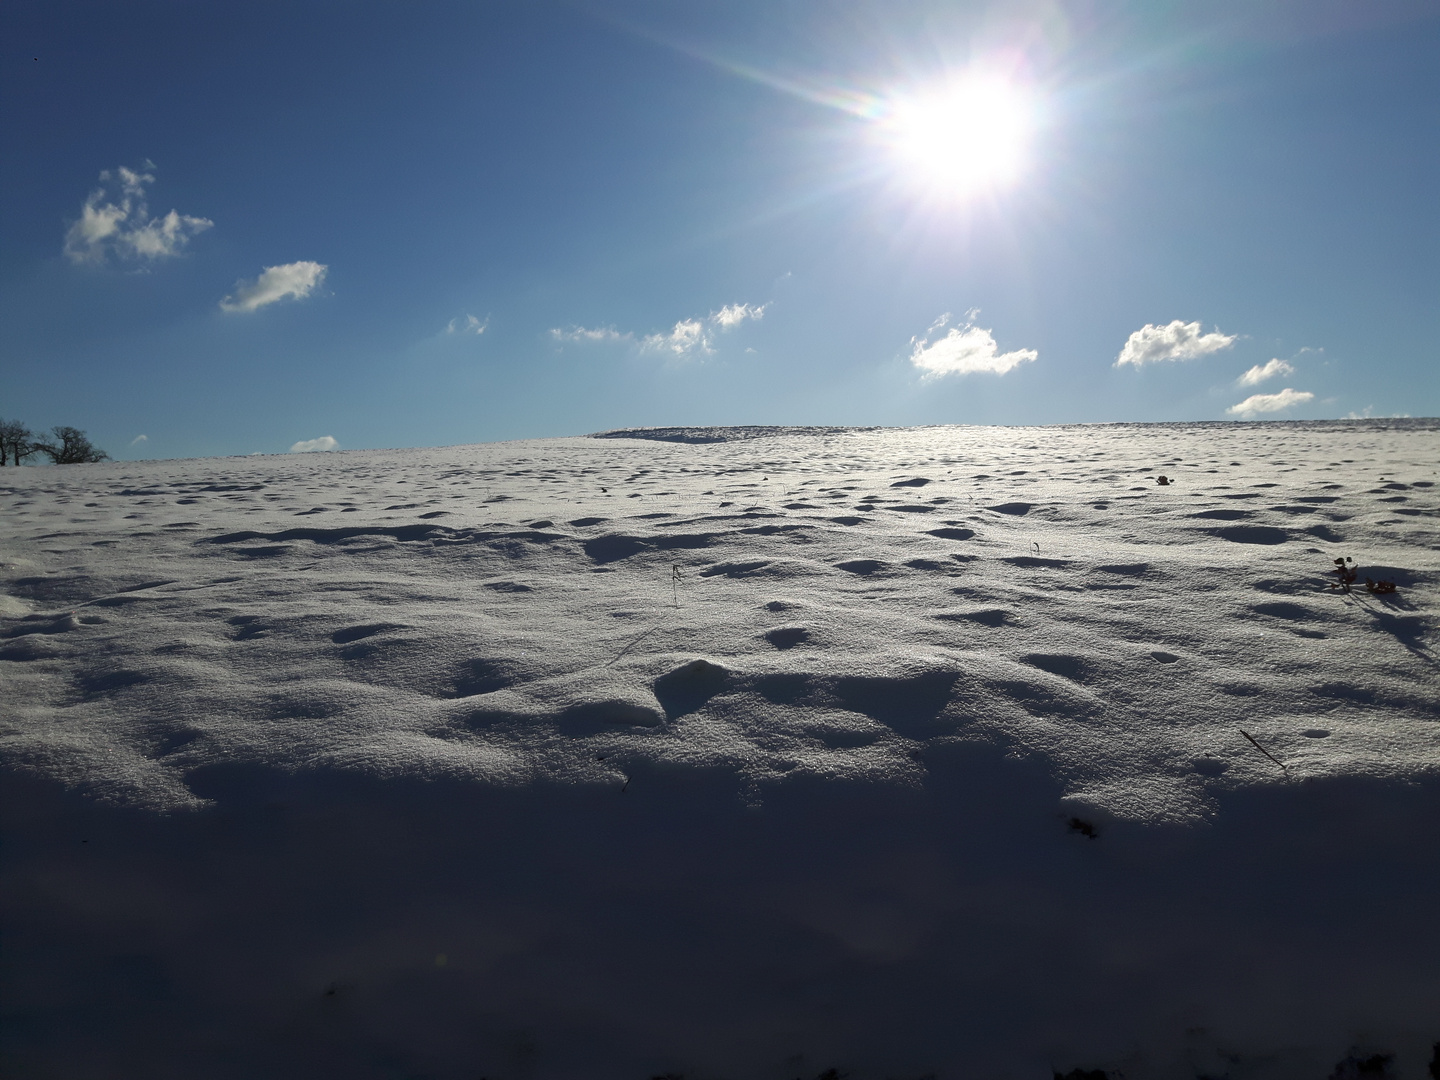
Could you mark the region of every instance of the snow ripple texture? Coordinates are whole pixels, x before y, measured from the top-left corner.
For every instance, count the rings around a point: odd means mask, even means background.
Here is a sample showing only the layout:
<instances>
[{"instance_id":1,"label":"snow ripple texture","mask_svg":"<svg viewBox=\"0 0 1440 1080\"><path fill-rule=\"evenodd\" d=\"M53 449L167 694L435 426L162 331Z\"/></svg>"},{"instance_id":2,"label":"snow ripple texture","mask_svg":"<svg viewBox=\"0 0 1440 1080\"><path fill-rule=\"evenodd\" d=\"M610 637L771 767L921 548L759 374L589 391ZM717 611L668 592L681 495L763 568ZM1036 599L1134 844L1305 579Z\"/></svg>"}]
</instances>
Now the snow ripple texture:
<instances>
[{"instance_id":1,"label":"snow ripple texture","mask_svg":"<svg viewBox=\"0 0 1440 1080\"><path fill-rule=\"evenodd\" d=\"M1231 1076L1319 1075L1377 1032L1415 1070L1435 1038L1440 936L1422 916L1437 873L1413 852L1437 841L1440 697L1435 638L1440 552L1435 421L888 429L660 429L466 447L0 470L0 736L19 921L86 927L92 952L24 957L93 980L95 956L141 955L165 1017L185 998L220 1032L94 1075L228 1075L197 1046L214 1044L270 1075L331 1075L317 1046L332 1046L347 1075L798 1075L833 1066L857 1075L1040 1076L1085 1065L1141 1076L1196 1076L1223 1058ZM17 977L13 950L6 1006L23 1021L14 1060L80 1076L137 1022L137 1007L107 1009ZM223 898L232 889L292 939L294 960L264 972L242 960L279 947ZM184 958L189 932L237 964L234 991ZM1322 889L1387 923L1367 936L1304 891ZM96 834L130 861L68 863ZM365 877L369 860L428 889L424 897ZM189 928L125 936L163 910ZM1356 584L1335 589L1334 559L1354 559ZM294 891L268 900L242 867ZM404 1067L371 1068L382 1042ZM319 1036L336 994L348 1012ZM367 917L331 890L366 897Z\"/></svg>"}]
</instances>

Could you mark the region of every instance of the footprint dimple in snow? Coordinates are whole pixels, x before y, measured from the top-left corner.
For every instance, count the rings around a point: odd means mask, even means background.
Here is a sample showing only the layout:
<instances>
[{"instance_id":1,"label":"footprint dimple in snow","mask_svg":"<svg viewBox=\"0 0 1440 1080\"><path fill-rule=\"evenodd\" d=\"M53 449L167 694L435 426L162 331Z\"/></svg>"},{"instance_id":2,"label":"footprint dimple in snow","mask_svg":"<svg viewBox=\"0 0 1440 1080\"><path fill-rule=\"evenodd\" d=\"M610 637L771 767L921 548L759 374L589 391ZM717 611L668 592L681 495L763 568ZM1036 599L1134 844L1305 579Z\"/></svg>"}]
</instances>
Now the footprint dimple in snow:
<instances>
[{"instance_id":1,"label":"footprint dimple in snow","mask_svg":"<svg viewBox=\"0 0 1440 1080\"><path fill-rule=\"evenodd\" d=\"M76 679L87 698L111 694L132 686L150 681L150 676L142 672L128 669L83 673Z\"/></svg>"},{"instance_id":2,"label":"footprint dimple in snow","mask_svg":"<svg viewBox=\"0 0 1440 1080\"><path fill-rule=\"evenodd\" d=\"M811 636L807 628L797 626L775 628L766 632L764 636L775 648L783 650L789 649L806 641Z\"/></svg>"},{"instance_id":3,"label":"footprint dimple in snow","mask_svg":"<svg viewBox=\"0 0 1440 1080\"><path fill-rule=\"evenodd\" d=\"M1329 737L1331 732L1325 729L1312 728L1304 730L1301 734L1306 737L1316 739Z\"/></svg>"},{"instance_id":4,"label":"footprint dimple in snow","mask_svg":"<svg viewBox=\"0 0 1440 1080\"><path fill-rule=\"evenodd\" d=\"M33 614L24 617L20 625L12 628L3 634L6 639L38 634L49 635L67 632L78 628L78 623L73 615L52 616Z\"/></svg>"},{"instance_id":5,"label":"footprint dimple in snow","mask_svg":"<svg viewBox=\"0 0 1440 1080\"><path fill-rule=\"evenodd\" d=\"M1193 767L1196 772L1205 776L1217 776L1224 772L1228 769L1228 763L1214 758L1200 758L1193 761Z\"/></svg>"},{"instance_id":6,"label":"footprint dimple in snow","mask_svg":"<svg viewBox=\"0 0 1440 1080\"><path fill-rule=\"evenodd\" d=\"M20 639L13 644L0 649L0 661L23 662L44 659L52 659L63 654L46 640L30 637Z\"/></svg>"},{"instance_id":7,"label":"footprint dimple in snow","mask_svg":"<svg viewBox=\"0 0 1440 1080\"><path fill-rule=\"evenodd\" d=\"M768 565L770 560L760 560L748 562L715 564L700 571L698 576L705 577L723 576L733 578L748 576Z\"/></svg>"},{"instance_id":8,"label":"footprint dimple in snow","mask_svg":"<svg viewBox=\"0 0 1440 1080\"><path fill-rule=\"evenodd\" d=\"M947 621L969 621L992 627L1002 626L1011 621L1012 613L1003 609L994 608L967 612L951 613L940 613L933 617Z\"/></svg>"},{"instance_id":9,"label":"footprint dimple in snow","mask_svg":"<svg viewBox=\"0 0 1440 1080\"><path fill-rule=\"evenodd\" d=\"M1071 567L1072 563L1068 560L1047 558L1031 556L1017 556L1004 558L1004 562L1023 568L1042 568L1059 569Z\"/></svg>"},{"instance_id":10,"label":"footprint dimple in snow","mask_svg":"<svg viewBox=\"0 0 1440 1080\"><path fill-rule=\"evenodd\" d=\"M962 528L940 528L932 530L927 530L927 534L938 538L959 541L968 540L975 536L974 530Z\"/></svg>"},{"instance_id":11,"label":"footprint dimple in snow","mask_svg":"<svg viewBox=\"0 0 1440 1080\"><path fill-rule=\"evenodd\" d=\"M1232 521L1248 519L1255 515L1252 511L1236 509L1215 509L1187 515L1193 519Z\"/></svg>"},{"instance_id":12,"label":"footprint dimple in snow","mask_svg":"<svg viewBox=\"0 0 1440 1080\"><path fill-rule=\"evenodd\" d=\"M1008 502L986 507L986 509L996 512L1014 516L1024 516L1036 505L1025 502Z\"/></svg>"},{"instance_id":13,"label":"footprint dimple in snow","mask_svg":"<svg viewBox=\"0 0 1440 1080\"><path fill-rule=\"evenodd\" d=\"M624 727L658 727L664 720L657 710L644 704L618 699L607 699L598 701L580 703L566 708L557 718L557 726L564 732L573 736L594 734L609 728Z\"/></svg>"},{"instance_id":14,"label":"footprint dimple in snow","mask_svg":"<svg viewBox=\"0 0 1440 1080\"><path fill-rule=\"evenodd\" d=\"M506 580L483 583L483 587L495 591L513 593L522 593L534 591L531 586L518 582Z\"/></svg>"},{"instance_id":15,"label":"footprint dimple in snow","mask_svg":"<svg viewBox=\"0 0 1440 1080\"><path fill-rule=\"evenodd\" d=\"M868 559L859 559L837 564L837 568L850 573L862 576L867 576L886 568L888 564L878 560Z\"/></svg>"},{"instance_id":16,"label":"footprint dimple in snow","mask_svg":"<svg viewBox=\"0 0 1440 1080\"><path fill-rule=\"evenodd\" d=\"M1029 654L1019 657L1023 662L1073 681L1083 681L1089 673L1089 667L1083 658L1068 654Z\"/></svg>"},{"instance_id":17,"label":"footprint dimple in snow","mask_svg":"<svg viewBox=\"0 0 1440 1080\"><path fill-rule=\"evenodd\" d=\"M260 621L260 616L250 615L234 616L226 620L228 624L237 627L237 632L232 636L232 640L239 641L248 640L268 634L270 628Z\"/></svg>"},{"instance_id":18,"label":"footprint dimple in snow","mask_svg":"<svg viewBox=\"0 0 1440 1080\"><path fill-rule=\"evenodd\" d=\"M1172 653L1157 650L1149 653L1155 660L1163 664L1171 664L1179 661L1181 657Z\"/></svg>"},{"instance_id":19,"label":"footprint dimple in snow","mask_svg":"<svg viewBox=\"0 0 1440 1080\"><path fill-rule=\"evenodd\" d=\"M952 670L937 669L893 676L846 676L835 680L832 689L838 705L843 709L864 714L904 735L922 737L935 734L940 714L949 702L958 673Z\"/></svg>"},{"instance_id":20,"label":"footprint dimple in snow","mask_svg":"<svg viewBox=\"0 0 1440 1080\"><path fill-rule=\"evenodd\" d=\"M1283 529L1260 525L1247 525L1245 526L1233 526L1214 530L1214 535L1234 543L1261 545L1279 545L1291 539L1289 533Z\"/></svg>"},{"instance_id":21,"label":"footprint dimple in snow","mask_svg":"<svg viewBox=\"0 0 1440 1080\"><path fill-rule=\"evenodd\" d=\"M387 623L377 623L373 624L356 625L335 631L331 636L332 642L336 644L344 644L359 640L390 630L403 629L399 624Z\"/></svg>"},{"instance_id":22,"label":"footprint dimple in snow","mask_svg":"<svg viewBox=\"0 0 1440 1080\"><path fill-rule=\"evenodd\" d=\"M517 681L509 669L509 665L503 662L481 657L469 660L462 668L455 681L453 692L441 696L453 698L474 697L504 689Z\"/></svg>"},{"instance_id":23,"label":"footprint dimple in snow","mask_svg":"<svg viewBox=\"0 0 1440 1080\"><path fill-rule=\"evenodd\" d=\"M667 720L695 711L727 685L731 674L723 667L702 659L696 659L662 676L655 681L653 688L655 696L665 710Z\"/></svg>"}]
</instances>

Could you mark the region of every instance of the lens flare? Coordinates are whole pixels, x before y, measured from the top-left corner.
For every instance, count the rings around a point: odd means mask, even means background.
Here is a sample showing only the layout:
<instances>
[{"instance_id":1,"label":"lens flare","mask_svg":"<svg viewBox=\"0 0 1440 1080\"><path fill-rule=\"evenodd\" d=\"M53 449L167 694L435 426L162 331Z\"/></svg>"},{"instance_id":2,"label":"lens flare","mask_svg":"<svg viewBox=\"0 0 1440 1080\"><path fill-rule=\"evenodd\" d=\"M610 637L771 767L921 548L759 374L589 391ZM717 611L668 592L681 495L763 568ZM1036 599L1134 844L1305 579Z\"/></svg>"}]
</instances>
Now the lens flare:
<instances>
[{"instance_id":1,"label":"lens flare","mask_svg":"<svg viewBox=\"0 0 1440 1080\"><path fill-rule=\"evenodd\" d=\"M881 138L893 160L893 166L905 180L934 192L960 196L1011 185L1023 173L1035 124L1034 105L1028 93L1016 84L995 76L975 75L918 95L892 98L877 122Z\"/></svg>"}]
</instances>

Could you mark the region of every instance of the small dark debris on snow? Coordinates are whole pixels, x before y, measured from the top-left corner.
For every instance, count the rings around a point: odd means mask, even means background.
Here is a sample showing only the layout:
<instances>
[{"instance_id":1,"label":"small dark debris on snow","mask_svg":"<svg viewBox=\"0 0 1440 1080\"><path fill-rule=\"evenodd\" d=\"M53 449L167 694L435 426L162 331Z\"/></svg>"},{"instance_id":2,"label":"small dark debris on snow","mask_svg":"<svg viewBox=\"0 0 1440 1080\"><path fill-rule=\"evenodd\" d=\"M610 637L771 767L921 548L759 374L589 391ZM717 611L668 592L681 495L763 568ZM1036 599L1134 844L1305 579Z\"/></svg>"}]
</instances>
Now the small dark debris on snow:
<instances>
[{"instance_id":1,"label":"small dark debris on snow","mask_svg":"<svg viewBox=\"0 0 1440 1080\"><path fill-rule=\"evenodd\" d=\"M1068 825L1071 830L1080 834L1089 839L1098 839L1098 829L1094 824L1078 817L1071 816L1068 821ZM1068 1074L1067 1080L1077 1076L1084 1078L1095 1076L1104 1079L1104 1072L1090 1073L1075 1070Z\"/></svg>"},{"instance_id":2,"label":"small dark debris on snow","mask_svg":"<svg viewBox=\"0 0 1440 1080\"><path fill-rule=\"evenodd\" d=\"M1337 580L1330 585L1331 589L1350 593L1350 586L1357 580L1358 572L1354 566L1354 559L1346 557L1334 559L1335 569L1329 572L1336 576Z\"/></svg>"}]
</instances>

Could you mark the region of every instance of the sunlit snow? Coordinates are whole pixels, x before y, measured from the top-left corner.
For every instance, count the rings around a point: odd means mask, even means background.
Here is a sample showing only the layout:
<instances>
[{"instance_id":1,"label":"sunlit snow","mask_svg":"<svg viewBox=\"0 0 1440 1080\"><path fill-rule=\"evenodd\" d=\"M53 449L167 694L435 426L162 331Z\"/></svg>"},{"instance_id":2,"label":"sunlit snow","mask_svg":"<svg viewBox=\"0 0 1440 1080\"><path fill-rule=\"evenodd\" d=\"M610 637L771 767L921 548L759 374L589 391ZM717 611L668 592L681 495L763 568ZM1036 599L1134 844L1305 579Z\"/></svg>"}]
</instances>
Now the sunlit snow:
<instances>
[{"instance_id":1,"label":"sunlit snow","mask_svg":"<svg viewBox=\"0 0 1440 1080\"><path fill-rule=\"evenodd\" d=\"M683 429L433 449L7 469L0 473L0 685L8 1054L64 1077L801 1077L1037 1077L1090 1068L1128 1077L1324 1077L1354 1054L1390 1055L1404 1076L1422 1076L1440 1032L1440 775L1440 691L1434 635L1440 544L1435 421L888 429ZM1341 589L1335 559L1353 559L1354 580Z\"/></svg>"}]
</instances>

